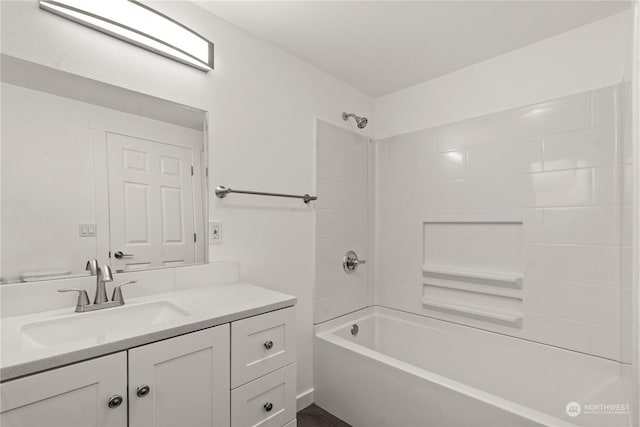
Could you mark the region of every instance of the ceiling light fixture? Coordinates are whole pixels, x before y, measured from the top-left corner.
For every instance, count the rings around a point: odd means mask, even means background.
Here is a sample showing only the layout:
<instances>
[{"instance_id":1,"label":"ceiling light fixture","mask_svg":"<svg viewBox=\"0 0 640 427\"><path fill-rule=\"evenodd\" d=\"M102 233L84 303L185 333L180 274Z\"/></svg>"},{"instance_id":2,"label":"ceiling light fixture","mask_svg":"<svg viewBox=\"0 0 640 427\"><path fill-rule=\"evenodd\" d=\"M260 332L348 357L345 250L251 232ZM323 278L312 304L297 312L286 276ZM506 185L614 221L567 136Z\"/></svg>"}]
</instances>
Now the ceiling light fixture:
<instances>
[{"instance_id":1,"label":"ceiling light fixture","mask_svg":"<svg viewBox=\"0 0 640 427\"><path fill-rule=\"evenodd\" d=\"M183 25L135 0L39 0L40 8L148 50L207 72L213 69L213 43L212 43Z\"/></svg>"}]
</instances>

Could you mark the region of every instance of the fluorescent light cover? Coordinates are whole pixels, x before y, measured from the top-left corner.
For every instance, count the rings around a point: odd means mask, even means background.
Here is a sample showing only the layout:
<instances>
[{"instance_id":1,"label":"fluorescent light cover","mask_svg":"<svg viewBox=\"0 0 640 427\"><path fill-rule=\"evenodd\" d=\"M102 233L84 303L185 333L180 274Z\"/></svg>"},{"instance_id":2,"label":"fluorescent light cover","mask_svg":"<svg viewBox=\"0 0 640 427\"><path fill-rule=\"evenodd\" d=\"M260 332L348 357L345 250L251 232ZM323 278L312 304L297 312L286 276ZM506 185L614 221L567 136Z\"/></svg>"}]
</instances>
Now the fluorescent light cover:
<instances>
[{"instance_id":1,"label":"fluorescent light cover","mask_svg":"<svg viewBox=\"0 0 640 427\"><path fill-rule=\"evenodd\" d=\"M159 54L205 71L213 69L213 44L180 24L150 9L128 0L40 0L40 7L43 9Z\"/></svg>"}]
</instances>

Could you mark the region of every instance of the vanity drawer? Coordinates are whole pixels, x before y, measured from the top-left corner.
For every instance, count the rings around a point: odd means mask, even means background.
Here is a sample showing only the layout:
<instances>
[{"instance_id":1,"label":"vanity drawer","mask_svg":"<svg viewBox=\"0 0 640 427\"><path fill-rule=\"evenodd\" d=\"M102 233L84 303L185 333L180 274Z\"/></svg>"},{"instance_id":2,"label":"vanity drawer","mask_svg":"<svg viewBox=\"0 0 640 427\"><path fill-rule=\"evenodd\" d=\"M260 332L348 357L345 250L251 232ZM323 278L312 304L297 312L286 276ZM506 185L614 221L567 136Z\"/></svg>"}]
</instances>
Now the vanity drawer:
<instances>
[{"instance_id":1,"label":"vanity drawer","mask_svg":"<svg viewBox=\"0 0 640 427\"><path fill-rule=\"evenodd\" d=\"M295 307L288 308L233 322L231 327L232 361L231 384L234 388L253 380L295 361Z\"/></svg>"},{"instance_id":2,"label":"vanity drawer","mask_svg":"<svg viewBox=\"0 0 640 427\"><path fill-rule=\"evenodd\" d=\"M231 423L233 427L246 427L251 426L258 427L283 427L296 418L296 364L292 363L283 368L235 389L231 393Z\"/></svg>"}]
</instances>

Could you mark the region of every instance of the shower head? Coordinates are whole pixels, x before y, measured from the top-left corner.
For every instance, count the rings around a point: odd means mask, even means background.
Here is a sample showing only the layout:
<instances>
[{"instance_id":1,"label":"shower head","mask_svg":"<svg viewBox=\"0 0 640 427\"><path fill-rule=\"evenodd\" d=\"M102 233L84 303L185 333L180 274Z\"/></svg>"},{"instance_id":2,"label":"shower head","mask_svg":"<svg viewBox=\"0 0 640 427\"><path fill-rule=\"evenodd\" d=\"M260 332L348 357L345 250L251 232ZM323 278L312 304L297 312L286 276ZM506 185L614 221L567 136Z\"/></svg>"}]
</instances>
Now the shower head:
<instances>
[{"instance_id":1,"label":"shower head","mask_svg":"<svg viewBox=\"0 0 640 427\"><path fill-rule=\"evenodd\" d=\"M365 117L359 117L352 113L349 113L343 112L342 115L343 120L347 121L349 117L353 117L355 120L358 128L360 129L364 129L368 123L368 119Z\"/></svg>"}]
</instances>

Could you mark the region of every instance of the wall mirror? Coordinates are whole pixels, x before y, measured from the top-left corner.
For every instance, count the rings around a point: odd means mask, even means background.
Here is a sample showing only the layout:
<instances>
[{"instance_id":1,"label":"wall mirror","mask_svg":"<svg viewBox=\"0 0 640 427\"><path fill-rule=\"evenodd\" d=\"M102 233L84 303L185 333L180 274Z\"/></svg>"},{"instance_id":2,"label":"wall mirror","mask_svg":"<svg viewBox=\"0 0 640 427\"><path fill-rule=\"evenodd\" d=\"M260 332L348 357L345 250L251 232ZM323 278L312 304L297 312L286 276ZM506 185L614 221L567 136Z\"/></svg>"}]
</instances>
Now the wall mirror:
<instances>
[{"instance_id":1,"label":"wall mirror","mask_svg":"<svg viewBox=\"0 0 640 427\"><path fill-rule=\"evenodd\" d=\"M85 270L86 261L91 258L110 265L114 272L197 264L207 262L206 226L207 212L207 115L204 111L7 56L1 55L1 226L0 279L2 283L29 282L89 274Z\"/></svg>"}]
</instances>

